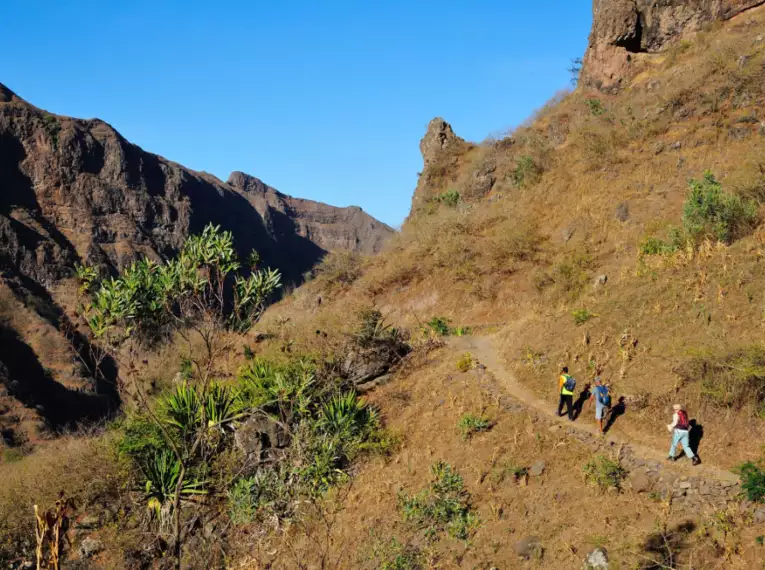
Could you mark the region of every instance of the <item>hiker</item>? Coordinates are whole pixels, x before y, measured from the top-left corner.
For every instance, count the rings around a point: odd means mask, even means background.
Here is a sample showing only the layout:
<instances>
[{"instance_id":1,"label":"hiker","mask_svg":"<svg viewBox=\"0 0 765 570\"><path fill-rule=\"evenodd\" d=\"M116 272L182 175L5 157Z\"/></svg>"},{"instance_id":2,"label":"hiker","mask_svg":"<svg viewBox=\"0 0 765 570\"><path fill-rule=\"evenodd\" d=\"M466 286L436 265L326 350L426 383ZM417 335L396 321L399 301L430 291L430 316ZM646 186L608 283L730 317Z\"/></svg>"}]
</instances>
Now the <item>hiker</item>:
<instances>
[{"instance_id":1,"label":"hiker","mask_svg":"<svg viewBox=\"0 0 765 570\"><path fill-rule=\"evenodd\" d=\"M699 457L693 451L690 446L689 438L690 424L687 413L680 404L673 404L674 415L672 423L666 426L673 435L668 457L668 461L674 461L678 458L675 455L677 445L680 444L687 457L691 459L694 465L698 465L701 462Z\"/></svg>"},{"instance_id":2,"label":"hiker","mask_svg":"<svg viewBox=\"0 0 765 570\"><path fill-rule=\"evenodd\" d=\"M568 367L564 366L561 370L561 374L559 378L559 395L560 395L558 411L558 416L561 417L564 404L566 405L568 417L570 421L574 421L573 410L573 398L576 385L576 380L568 374Z\"/></svg>"},{"instance_id":3,"label":"hiker","mask_svg":"<svg viewBox=\"0 0 765 570\"><path fill-rule=\"evenodd\" d=\"M591 407L592 402L594 399L596 405L595 412L595 418L601 434L604 434L604 421L610 412L611 404L611 397L609 387L602 382L601 378L598 376L594 378L594 387L590 396L588 406Z\"/></svg>"}]
</instances>

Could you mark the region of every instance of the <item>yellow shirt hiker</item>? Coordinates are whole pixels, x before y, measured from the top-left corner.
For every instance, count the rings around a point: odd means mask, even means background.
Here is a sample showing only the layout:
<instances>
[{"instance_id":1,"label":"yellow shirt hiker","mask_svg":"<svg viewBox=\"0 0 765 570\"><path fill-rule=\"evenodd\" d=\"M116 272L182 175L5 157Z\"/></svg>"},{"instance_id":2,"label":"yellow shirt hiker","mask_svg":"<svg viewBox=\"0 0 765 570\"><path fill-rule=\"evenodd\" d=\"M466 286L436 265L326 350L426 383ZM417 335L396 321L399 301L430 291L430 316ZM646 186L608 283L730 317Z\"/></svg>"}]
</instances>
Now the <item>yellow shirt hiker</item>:
<instances>
[{"instance_id":1,"label":"yellow shirt hiker","mask_svg":"<svg viewBox=\"0 0 765 570\"><path fill-rule=\"evenodd\" d=\"M561 417L564 403L567 409L567 414L570 421L574 421L573 408L573 397L576 385L576 381L573 377L569 375L567 366L564 366L561 370L561 374L559 378L558 385L559 396L558 416Z\"/></svg>"}]
</instances>

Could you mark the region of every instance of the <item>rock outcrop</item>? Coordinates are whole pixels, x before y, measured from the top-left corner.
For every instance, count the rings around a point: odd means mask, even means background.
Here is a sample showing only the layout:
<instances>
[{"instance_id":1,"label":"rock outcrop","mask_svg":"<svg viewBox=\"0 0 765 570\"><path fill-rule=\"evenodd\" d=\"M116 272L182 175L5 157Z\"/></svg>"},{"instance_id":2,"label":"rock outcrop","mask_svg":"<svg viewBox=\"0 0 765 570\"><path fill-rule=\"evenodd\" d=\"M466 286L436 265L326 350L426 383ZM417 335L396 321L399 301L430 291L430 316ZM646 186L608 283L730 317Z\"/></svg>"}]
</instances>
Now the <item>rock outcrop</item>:
<instances>
[{"instance_id":1,"label":"rock outcrop","mask_svg":"<svg viewBox=\"0 0 765 570\"><path fill-rule=\"evenodd\" d=\"M438 117L431 120L420 143L420 149L423 159L423 170L420 174L413 197L410 215L420 209L433 197L446 190L450 181L455 181L460 171L461 160L465 152L473 146L456 135L451 126L443 119Z\"/></svg>"},{"instance_id":2,"label":"rock outcrop","mask_svg":"<svg viewBox=\"0 0 765 570\"><path fill-rule=\"evenodd\" d=\"M583 63L581 79L585 85L608 91L620 88L633 72L635 61L639 53L654 53L662 50L671 43L690 33L698 31L706 24L719 20L727 20L750 8L763 4L765 0L593 0L593 24L588 47Z\"/></svg>"}]
</instances>

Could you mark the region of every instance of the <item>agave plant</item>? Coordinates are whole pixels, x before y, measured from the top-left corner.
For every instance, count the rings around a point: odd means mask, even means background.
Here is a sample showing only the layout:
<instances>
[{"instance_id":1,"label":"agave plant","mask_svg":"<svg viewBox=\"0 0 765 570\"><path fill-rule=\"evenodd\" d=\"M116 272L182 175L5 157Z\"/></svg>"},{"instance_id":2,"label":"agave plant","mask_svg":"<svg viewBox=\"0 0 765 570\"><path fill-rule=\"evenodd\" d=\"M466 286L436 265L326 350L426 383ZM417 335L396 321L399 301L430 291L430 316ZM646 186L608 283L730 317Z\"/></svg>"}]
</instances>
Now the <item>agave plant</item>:
<instances>
[{"instance_id":1,"label":"agave plant","mask_svg":"<svg viewBox=\"0 0 765 570\"><path fill-rule=\"evenodd\" d=\"M237 390L227 386L223 386L214 382L207 392L204 405L205 415L208 427L222 428L240 418L244 415L243 410L244 406Z\"/></svg>"},{"instance_id":2,"label":"agave plant","mask_svg":"<svg viewBox=\"0 0 765 570\"><path fill-rule=\"evenodd\" d=\"M184 382L176 387L175 391L164 397L160 402L160 408L164 421L178 431L182 439L187 439L193 435L199 427L199 420L201 416L201 403L197 390L186 382Z\"/></svg>"},{"instance_id":3,"label":"agave plant","mask_svg":"<svg viewBox=\"0 0 765 570\"><path fill-rule=\"evenodd\" d=\"M379 423L377 412L354 392L350 391L343 394L336 395L323 405L319 414L318 425L325 433L350 438L362 436Z\"/></svg>"},{"instance_id":4,"label":"agave plant","mask_svg":"<svg viewBox=\"0 0 765 570\"><path fill-rule=\"evenodd\" d=\"M141 468L145 478L144 489L144 495L147 502L147 508L151 514L161 521L165 518L175 494L181 471L181 464L171 450L164 449L158 451L143 462ZM206 494L206 482L195 479L184 479L180 490L182 499L187 499L191 496Z\"/></svg>"}]
</instances>

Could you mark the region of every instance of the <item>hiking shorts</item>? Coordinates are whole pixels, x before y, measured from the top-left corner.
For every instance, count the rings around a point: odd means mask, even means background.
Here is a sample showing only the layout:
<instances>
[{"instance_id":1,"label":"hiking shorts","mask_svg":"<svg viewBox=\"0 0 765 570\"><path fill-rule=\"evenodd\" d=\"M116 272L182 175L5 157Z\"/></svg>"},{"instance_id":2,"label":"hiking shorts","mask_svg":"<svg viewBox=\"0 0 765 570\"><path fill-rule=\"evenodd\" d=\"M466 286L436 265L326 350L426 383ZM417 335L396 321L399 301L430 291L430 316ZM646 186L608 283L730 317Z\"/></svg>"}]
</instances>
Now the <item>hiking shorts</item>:
<instances>
[{"instance_id":1,"label":"hiking shorts","mask_svg":"<svg viewBox=\"0 0 765 570\"><path fill-rule=\"evenodd\" d=\"M604 405L598 402L596 402L596 406L595 413L596 420L601 420L605 419L605 416L607 413L608 408Z\"/></svg>"}]
</instances>

